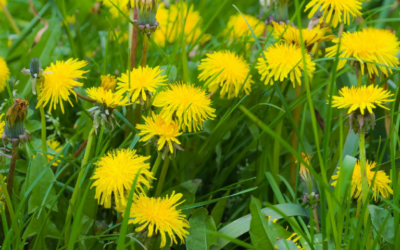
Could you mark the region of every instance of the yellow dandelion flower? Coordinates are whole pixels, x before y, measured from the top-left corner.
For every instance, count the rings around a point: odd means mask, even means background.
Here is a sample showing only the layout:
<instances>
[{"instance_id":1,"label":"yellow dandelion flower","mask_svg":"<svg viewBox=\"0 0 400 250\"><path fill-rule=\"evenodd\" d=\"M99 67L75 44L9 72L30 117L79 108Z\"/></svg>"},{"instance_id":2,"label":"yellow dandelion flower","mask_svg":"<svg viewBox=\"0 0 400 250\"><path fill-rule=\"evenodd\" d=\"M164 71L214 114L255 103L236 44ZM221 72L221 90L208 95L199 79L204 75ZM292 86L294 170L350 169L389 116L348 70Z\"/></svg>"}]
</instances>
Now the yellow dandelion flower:
<instances>
[{"instance_id":1,"label":"yellow dandelion flower","mask_svg":"<svg viewBox=\"0 0 400 250\"><path fill-rule=\"evenodd\" d=\"M154 93L159 86L163 86L167 80L167 76L161 76L162 70L158 66L153 68L146 66L145 68L141 67L134 69L130 72L123 73L119 79L118 77L118 84L117 88L118 92L123 92L121 93L129 92L130 97L132 98L132 102L135 102L139 97L146 102L147 96L147 92Z\"/></svg>"},{"instance_id":2,"label":"yellow dandelion flower","mask_svg":"<svg viewBox=\"0 0 400 250\"><path fill-rule=\"evenodd\" d=\"M378 86L371 85L365 86L366 85L357 88L353 86L351 88L343 87L339 92L339 96L333 96L332 107L343 108L349 108L348 113L358 110L364 115L364 110L367 109L369 113L373 113L372 109L377 107L374 105L377 105L385 109L389 109L383 105L384 103L393 101L396 99L388 99L393 96L390 92Z\"/></svg>"},{"instance_id":3,"label":"yellow dandelion flower","mask_svg":"<svg viewBox=\"0 0 400 250\"><path fill-rule=\"evenodd\" d=\"M4 91L7 85L6 84L6 80L7 82L10 78L10 72L6 62L1 56L0 59L0 92Z\"/></svg>"},{"instance_id":4,"label":"yellow dandelion flower","mask_svg":"<svg viewBox=\"0 0 400 250\"><path fill-rule=\"evenodd\" d=\"M297 45L280 43L269 47L264 53L265 60L261 56L259 59L256 67L261 75L261 80L265 80L266 85L270 84L273 85L274 81L280 80L281 82L285 79L289 77L293 84L294 88L296 83L301 86L301 82L300 78L304 69L302 58L302 51ZM312 77L312 74L315 70L315 63L311 61L311 58L309 54L306 54L307 72L309 77Z\"/></svg>"},{"instance_id":5,"label":"yellow dandelion flower","mask_svg":"<svg viewBox=\"0 0 400 250\"><path fill-rule=\"evenodd\" d=\"M51 139L52 140L48 140L47 143L51 149L55 151L56 153L60 152L60 151L62 148L61 144L57 140ZM56 160L53 164L53 166L58 166L61 161L62 160ZM47 155L48 159L52 160L54 157L50 155Z\"/></svg>"},{"instance_id":6,"label":"yellow dandelion flower","mask_svg":"<svg viewBox=\"0 0 400 250\"><path fill-rule=\"evenodd\" d=\"M108 90L112 90L110 91L114 92L117 82L117 80L115 76L111 76L110 74L102 76L101 77L101 83L100 87L107 91Z\"/></svg>"},{"instance_id":7,"label":"yellow dandelion flower","mask_svg":"<svg viewBox=\"0 0 400 250\"><path fill-rule=\"evenodd\" d=\"M212 120L215 116L215 109L211 108L211 101L204 90L189 83L186 84L182 83L176 83L174 84L170 84L167 89L157 95L153 103L154 106L162 108L161 112L161 116L167 124L170 124L175 116L177 117L182 127L183 131L186 131L187 126L190 133L193 129L195 132L203 127L204 121L210 119Z\"/></svg>"},{"instance_id":8,"label":"yellow dandelion flower","mask_svg":"<svg viewBox=\"0 0 400 250\"><path fill-rule=\"evenodd\" d=\"M364 63L366 64L369 75L375 74L379 76L378 68L388 77L388 72L392 73L392 71L389 67L395 67L400 64L397 56L400 47L399 46L400 43L395 35L391 31L372 28L368 28L352 33L348 32L344 32L341 39L335 39L331 41L337 44L327 49L326 57L335 57L338 50L339 43L340 41L340 53L339 57L353 57L360 63L361 69L361 73L364 74ZM339 60L338 69L341 69L345 64L347 60L345 59ZM377 63L382 65L381 67L371 63Z\"/></svg>"},{"instance_id":9,"label":"yellow dandelion flower","mask_svg":"<svg viewBox=\"0 0 400 250\"><path fill-rule=\"evenodd\" d=\"M321 20L325 19L326 23L331 23L334 28L340 23L342 22L342 14L343 16L343 20L344 24L350 24L351 20L349 19L351 14L354 20L354 17L359 17L363 14L360 12L361 8L361 1L357 0L312 0L306 5L305 11L312 8L308 16L309 19L316 13L319 8L323 13Z\"/></svg>"},{"instance_id":10,"label":"yellow dandelion flower","mask_svg":"<svg viewBox=\"0 0 400 250\"><path fill-rule=\"evenodd\" d=\"M167 41L173 43L176 38L176 31L177 27L179 24L177 20L178 14L178 10L175 4L170 4L169 9L165 6L164 2L161 2L157 11L156 18L159 24L159 29L154 32L154 40L159 46L164 47L166 42Z\"/></svg>"},{"instance_id":11,"label":"yellow dandelion flower","mask_svg":"<svg viewBox=\"0 0 400 250\"><path fill-rule=\"evenodd\" d=\"M158 138L157 139L158 150L162 150L162 149L167 142L170 152L173 153L173 146L182 144L178 141L177 137L183 134L179 132L179 123L173 119L168 125L165 121L160 115L156 115L153 111L152 117L143 117L146 124L139 124L135 127L140 131L139 136L143 136L139 141L149 141L154 137Z\"/></svg>"},{"instance_id":12,"label":"yellow dandelion flower","mask_svg":"<svg viewBox=\"0 0 400 250\"><path fill-rule=\"evenodd\" d=\"M137 233L146 229L148 230L147 236L151 237L156 234L160 234L161 240L160 248L163 248L166 244L166 234L171 238L171 244L178 244L177 239L178 237L183 245L189 233L186 229L190 228L189 223L185 218L186 216L179 211L176 207L183 203L184 201L178 202L182 198L182 194L173 192L169 198L168 194L165 198L153 198L148 197L144 194L140 194L135 197L135 204L133 204L129 215L131 219L128 223L141 225L135 229Z\"/></svg>"},{"instance_id":13,"label":"yellow dandelion flower","mask_svg":"<svg viewBox=\"0 0 400 250\"><path fill-rule=\"evenodd\" d=\"M5 127L5 121L2 121L2 119L4 115L4 113L0 115L0 135L3 135Z\"/></svg>"},{"instance_id":14,"label":"yellow dandelion flower","mask_svg":"<svg viewBox=\"0 0 400 250\"><path fill-rule=\"evenodd\" d=\"M79 61L72 58L66 61L57 61L56 64L51 63L51 65L45 69L44 79L43 83L41 87L41 93L39 97L38 103L36 107L45 106L50 102L49 109L49 113L54 108L55 110L58 103L60 103L61 109L64 114L64 110L63 101L67 101L73 106L70 99L70 94L72 93L76 99L76 95L73 90L74 87L83 86L83 84L75 80L76 79L87 78L82 75L88 71L80 70L87 65L87 61Z\"/></svg>"},{"instance_id":15,"label":"yellow dandelion flower","mask_svg":"<svg viewBox=\"0 0 400 250\"><path fill-rule=\"evenodd\" d=\"M246 82L247 75L248 77L250 70L249 64L244 59L233 52L227 51L223 51L207 54L207 58L202 59L198 69L202 71L199 76L199 81L205 81L209 79L213 79L208 86L210 92L216 91L221 86L221 98L228 94L228 99L239 96L242 87L246 94L251 93L251 85L253 81L250 74Z\"/></svg>"},{"instance_id":16,"label":"yellow dandelion flower","mask_svg":"<svg viewBox=\"0 0 400 250\"><path fill-rule=\"evenodd\" d=\"M7 0L0 0L0 3L4 6L8 5L7 4ZM0 12L3 12L3 8L0 8Z\"/></svg>"},{"instance_id":17,"label":"yellow dandelion flower","mask_svg":"<svg viewBox=\"0 0 400 250\"><path fill-rule=\"evenodd\" d=\"M122 12L128 16L129 16L129 12L128 8L129 0L103 0L103 5L110 9L109 10L109 11L112 16L112 17L117 18L120 16L120 11L112 4L114 3Z\"/></svg>"},{"instance_id":18,"label":"yellow dandelion flower","mask_svg":"<svg viewBox=\"0 0 400 250\"><path fill-rule=\"evenodd\" d=\"M95 197L98 201L100 205L104 205L105 208L111 208L111 197L114 196L116 203L126 204L126 195L130 190L133 182L140 171L137 181L136 188L136 192L143 192L143 186L150 188L150 183L151 179L154 179L150 171L150 165L145 162L151 156L145 157L136 154L136 150L121 149L109 152L108 154L104 156L95 164L97 167L91 179L96 179L91 187L96 187L96 192Z\"/></svg>"},{"instance_id":19,"label":"yellow dandelion flower","mask_svg":"<svg viewBox=\"0 0 400 250\"><path fill-rule=\"evenodd\" d=\"M253 36L249 27L250 24L250 26L252 29L255 35L258 37L262 35L265 29L265 25L263 21L256 18L250 15L248 15L244 14L245 19L239 14L230 17L226 28L223 33L225 36L231 39L242 38L247 38L251 37L251 40ZM249 24L249 25L248 26L247 21Z\"/></svg>"},{"instance_id":20,"label":"yellow dandelion flower","mask_svg":"<svg viewBox=\"0 0 400 250\"><path fill-rule=\"evenodd\" d=\"M5 196L4 192L0 186L0 202L2 205L3 207L3 211L5 208ZM5 183L6 177L6 176L4 176L3 181L7 186L7 184ZM1 7L0 9L1 11Z\"/></svg>"},{"instance_id":21,"label":"yellow dandelion flower","mask_svg":"<svg viewBox=\"0 0 400 250\"><path fill-rule=\"evenodd\" d=\"M307 167L302 163L300 163L300 168L299 173L301 177L303 180L307 180L310 175L310 173ZM310 164L309 161L311 159L312 155L308 155L302 152L301 155L303 159L308 165ZM297 158L295 162L296 163L298 163Z\"/></svg>"},{"instance_id":22,"label":"yellow dandelion flower","mask_svg":"<svg viewBox=\"0 0 400 250\"><path fill-rule=\"evenodd\" d=\"M102 104L106 106L106 108L110 108L112 109L117 108L122 106L126 106L129 104L128 100L118 93L114 93L110 90L106 90L102 87L93 87L86 90L88 97L89 97L97 102L97 103Z\"/></svg>"},{"instance_id":23,"label":"yellow dandelion flower","mask_svg":"<svg viewBox=\"0 0 400 250\"><path fill-rule=\"evenodd\" d=\"M376 172L371 170L376 167L376 162L370 161L370 163L367 159L366 166L367 176L369 189L373 191L372 199L373 198L375 202L379 199L379 195L387 199L389 194L393 194L393 190L391 189L389 185L391 181L384 171L381 170ZM362 190L360 161L357 161L354 167L352 178L351 196L361 202L362 194L361 196ZM340 169L338 166L338 170L336 174L332 176L332 186L336 187L337 183L340 173ZM372 180L374 179L375 173L376 175L373 185L372 184Z\"/></svg>"},{"instance_id":24,"label":"yellow dandelion flower","mask_svg":"<svg viewBox=\"0 0 400 250\"><path fill-rule=\"evenodd\" d=\"M289 44L295 44L300 47L301 45L300 33L299 29L285 23L278 23L273 21L272 23L274 27L273 35L275 39L279 39L281 36L284 41ZM302 29L302 34L305 45L309 52L315 44L321 41L329 41L333 39L335 35L325 35L332 30L328 27L321 28L317 26L310 30L310 29L306 28Z\"/></svg>"}]
</instances>

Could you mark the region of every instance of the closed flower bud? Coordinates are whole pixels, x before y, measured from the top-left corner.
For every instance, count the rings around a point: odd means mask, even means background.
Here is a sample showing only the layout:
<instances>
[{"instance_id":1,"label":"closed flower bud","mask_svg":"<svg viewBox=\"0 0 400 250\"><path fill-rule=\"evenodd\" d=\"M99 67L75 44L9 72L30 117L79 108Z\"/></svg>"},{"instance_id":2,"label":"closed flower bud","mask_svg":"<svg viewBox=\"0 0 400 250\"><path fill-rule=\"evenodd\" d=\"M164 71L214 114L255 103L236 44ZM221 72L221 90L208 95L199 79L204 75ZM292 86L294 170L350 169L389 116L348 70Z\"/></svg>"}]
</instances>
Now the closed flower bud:
<instances>
[{"instance_id":1,"label":"closed flower bud","mask_svg":"<svg viewBox=\"0 0 400 250\"><path fill-rule=\"evenodd\" d=\"M158 7L158 0L136 0L136 4L138 12L138 25L141 31L145 33L149 33L154 31L158 28L158 23L156 19L156 15Z\"/></svg>"},{"instance_id":2,"label":"closed flower bud","mask_svg":"<svg viewBox=\"0 0 400 250\"><path fill-rule=\"evenodd\" d=\"M26 118L28 111L28 106L29 102L24 100L21 98L16 98L13 105L7 110L6 117L5 126L5 130L3 134L3 142L6 138L13 143L27 142L28 138L25 133L26 131L24 127L24 122Z\"/></svg>"},{"instance_id":3,"label":"closed flower bud","mask_svg":"<svg viewBox=\"0 0 400 250\"><path fill-rule=\"evenodd\" d=\"M37 58L33 58L30 62L30 73L32 78L39 78L41 75L43 70L41 69L41 65L39 59Z\"/></svg>"}]
</instances>

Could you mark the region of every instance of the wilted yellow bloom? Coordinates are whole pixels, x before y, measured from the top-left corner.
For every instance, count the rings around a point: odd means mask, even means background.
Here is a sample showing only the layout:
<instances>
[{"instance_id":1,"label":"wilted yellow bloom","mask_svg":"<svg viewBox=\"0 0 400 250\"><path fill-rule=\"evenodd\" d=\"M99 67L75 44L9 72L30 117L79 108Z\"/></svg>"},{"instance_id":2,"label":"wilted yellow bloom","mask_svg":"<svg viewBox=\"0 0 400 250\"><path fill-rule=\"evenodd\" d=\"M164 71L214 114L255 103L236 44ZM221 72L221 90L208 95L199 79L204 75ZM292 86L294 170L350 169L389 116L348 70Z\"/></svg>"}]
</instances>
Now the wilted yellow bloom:
<instances>
[{"instance_id":1,"label":"wilted yellow bloom","mask_svg":"<svg viewBox=\"0 0 400 250\"><path fill-rule=\"evenodd\" d=\"M101 77L101 83L100 87L107 91L108 90L112 90L110 91L114 92L117 82L117 80L115 76L111 76L109 73L108 75L102 76Z\"/></svg>"},{"instance_id":2,"label":"wilted yellow bloom","mask_svg":"<svg viewBox=\"0 0 400 250\"><path fill-rule=\"evenodd\" d=\"M227 51L222 51L209 54L207 54L207 58L202 59L198 69L202 71L199 76L199 80L205 81L213 79L208 86L210 92L216 91L221 86L221 98L228 94L228 99L239 96L241 90L244 90L247 95L251 92L251 84L253 83L252 76L249 75L250 69L249 64L240 56L233 52Z\"/></svg>"},{"instance_id":3,"label":"wilted yellow bloom","mask_svg":"<svg viewBox=\"0 0 400 250\"><path fill-rule=\"evenodd\" d=\"M6 87L6 80L7 82L10 78L10 72L6 62L1 56L0 59L0 92L4 91L4 90Z\"/></svg>"},{"instance_id":4,"label":"wilted yellow bloom","mask_svg":"<svg viewBox=\"0 0 400 250\"><path fill-rule=\"evenodd\" d=\"M87 61L78 61L78 59L73 59L71 58L65 62L63 61L57 61L55 65L53 62L50 66L45 69L44 79L43 83L41 87L41 92L36 108L42 106L46 106L50 101L49 110L50 113L53 108L56 109L58 103L60 103L61 109L64 114L64 108L63 101L68 101L73 107L70 97L71 92L76 98L76 94L73 90L74 87L83 86L83 84L74 79L82 79L84 73L88 72L81 69L87 65Z\"/></svg>"},{"instance_id":5,"label":"wilted yellow bloom","mask_svg":"<svg viewBox=\"0 0 400 250\"><path fill-rule=\"evenodd\" d=\"M375 74L379 76L378 67L386 76L393 71L389 67L396 67L399 65L399 61L397 57L400 43L395 35L391 31L372 28L368 28L352 33L348 32L344 32L341 39L335 39L331 41L337 44L327 49L326 57L335 57L338 50L339 43L340 41L339 56L346 58L353 57L360 63L361 69L361 73L364 74L364 63L366 64L369 75ZM341 69L346 63L347 59L339 59L338 69Z\"/></svg>"},{"instance_id":6,"label":"wilted yellow bloom","mask_svg":"<svg viewBox=\"0 0 400 250\"><path fill-rule=\"evenodd\" d=\"M300 163L300 167L299 174L304 181L306 181L310 175L310 173L307 167L302 163ZM309 160L311 159L312 155L308 155L302 152L301 155L304 161L309 165ZM295 162L296 163L298 163L297 159Z\"/></svg>"},{"instance_id":7,"label":"wilted yellow bloom","mask_svg":"<svg viewBox=\"0 0 400 250\"><path fill-rule=\"evenodd\" d=\"M300 77L302 76L302 71L304 71L304 66L302 57L302 53L301 49L297 46L292 44L291 45L280 43L268 47L267 51L263 51L265 59L261 56L259 59L256 67L261 75L262 75L261 80L265 80L266 85L270 84L273 85L274 81L281 81L281 82L285 79L290 78L293 84L293 87L295 87L295 83L301 85ZM309 77L312 77L312 74L315 70L315 63L311 61L311 58L309 54L305 54L306 58L307 72Z\"/></svg>"},{"instance_id":8,"label":"wilted yellow bloom","mask_svg":"<svg viewBox=\"0 0 400 250\"><path fill-rule=\"evenodd\" d=\"M386 199L389 197L389 194L393 194L393 191L390 186L391 181L384 171L381 170L376 172L377 171L371 170L376 167L376 163L372 161L371 162L367 161L366 164L366 171L368 182L369 189L373 191L372 199L373 198L375 202L378 200L379 196L381 196ZM351 196L361 202L362 194L361 196L362 190L362 185L361 174L360 161L357 161L354 167L352 178ZM337 183L340 173L340 169L338 166L338 170L336 174L332 176L332 186L336 187ZM373 185L372 182L376 173L376 175Z\"/></svg>"}]
</instances>

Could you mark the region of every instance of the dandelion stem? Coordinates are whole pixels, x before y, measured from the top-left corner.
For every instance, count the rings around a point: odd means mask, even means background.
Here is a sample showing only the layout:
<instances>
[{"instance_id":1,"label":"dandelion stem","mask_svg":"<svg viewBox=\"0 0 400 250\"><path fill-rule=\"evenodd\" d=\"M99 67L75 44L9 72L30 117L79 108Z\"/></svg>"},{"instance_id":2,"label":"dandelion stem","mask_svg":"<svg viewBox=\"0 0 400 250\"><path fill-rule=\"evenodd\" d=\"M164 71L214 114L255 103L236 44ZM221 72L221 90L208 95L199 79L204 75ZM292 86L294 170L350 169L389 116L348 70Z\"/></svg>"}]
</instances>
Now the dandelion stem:
<instances>
[{"instance_id":1,"label":"dandelion stem","mask_svg":"<svg viewBox=\"0 0 400 250\"><path fill-rule=\"evenodd\" d=\"M42 147L42 151L47 152L47 143L46 126L46 119L43 105L39 107L41 118L41 135ZM36 87L37 96L39 99L40 93L40 84L38 83L37 82ZM48 159L48 155L45 155L46 159L47 161Z\"/></svg>"},{"instance_id":2,"label":"dandelion stem","mask_svg":"<svg viewBox=\"0 0 400 250\"><path fill-rule=\"evenodd\" d=\"M293 161L291 164L290 172L291 174L290 179L290 183L293 189L294 189L296 183L296 179L298 175L297 170L296 172L297 165L295 162L295 157L293 157ZM300 111L301 105L298 105L294 110L294 114L293 116L295 125L298 126L299 121L300 117ZM292 148L297 149L298 142L298 138L294 128L293 129L292 133L291 144ZM301 92L301 88L297 86L296 91L296 99L300 96Z\"/></svg>"},{"instance_id":3,"label":"dandelion stem","mask_svg":"<svg viewBox=\"0 0 400 250\"><path fill-rule=\"evenodd\" d=\"M93 127L89 133L88 140L88 141L84 157L82 161L81 166L80 172L71 198L67 213L66 220L64 235L64 239L65 249L68 246L71 226L71 221L72 211L75 206L79 190L79 187L82 181L83 176L85 172L85 170L84 166L85 166L88 160L90 154L94 133L94 129Z\"/></svg>"},{"instance_id":4,"label":"dandelion stem","mask_svg":"<svg viewBox=\"0 0 400 250\"><path fill-rule=\"evenodd\" d=\"M158 169L162 159L162 155L163 154L159 153L155 163L154 163L153 167L151 171L153 175L153 177L155 177L157 173Z\"/></svg>"},{"instance_id":5,"label":"dandelion stem","mask_svg":"<svg viewBox=\"0 0 400 250\"><path fill-rule=\"evenodd\" d=\"M15 169L18 152L18 143L12 143L12 151L10 164L8 173L7 182L7 193L8 191L10 201L12 202L13 192L13 184L15 173ZM10 225L11 225L11 220L10 222L11 215L9 211L8 210L8 206L5 207L5 208L7 219L8 220Z\"/></svg>"},{"instance_id":6,"label":"dandelion stem","mask_svg":"<svg viewBox=\"0 0 400 250\"><path fill-rule=\"evenodd\" d=\"M361 87L362 83L362 74L361 69L358 69L358 75L357 84L357 88Z\"/></svg>"},{"instance_id":7,"label":"dandelion stem","mask_svg":"<svg viewBox=\"0 0 400 250\"><path fill-rule=\"evenodd\" d=\"M360 161L361 176L362 192L362 203L368 205L368 195L369 191L367 174L366 163L366 159L365 140L365 126L360 129L359 141ZM365 215L368 216L368 214Z\"/></svg>"},{"instance_id":8,"label":"dandelion stem","mask_svg":"<svg viewBox=\"0 0 400 250\"><path fill-rule=\"evenodd\" d=\"M131 71L134 67L135 68L136 61L137 41L138 35L138 31L134 26L134 25L130 23L129 26L130 40L130 69ZM134 8L135 9L130 9L130 18L134 20L136 20L138 19L138 15L136 7L136 4Z\"/></svg>"},{"instance_id":9,"label":"dandelion stem","mask_svg":"<svg viewBox=\"0 0 400 250\"><path fill-rule=\"evenodd\" d=\"M147 62L147 55L148 51L149 43L150 34L145 34L147 35L144 35L143 41L142 56L141 63L141 67L145 67Z\"/></svg>"},{"instance_id":10,"label":"dandelion stem","mask_svg":"<svg viewBox=\"0 0 400 250\"><path fill-rule=\"evenodd\" d=\"M321 232L320 231L319 220L318 215L317 208L313 206L313 216L316 223L317 233Z\"/></svg>"},{"instance_id":11,"label":"dandelion stem","mask_svg":"<svg viewBox=\"0 0 400 250\"><path fill-rule=\"evenodd\" d=\"M155 197L159 197L161 194L163 187L163 186L168 169L170 160L169 156L166 156L165 160L164 158L164 163L162 169L158 182L157 188L156 190Z\"/></svg>"}]
</instances>

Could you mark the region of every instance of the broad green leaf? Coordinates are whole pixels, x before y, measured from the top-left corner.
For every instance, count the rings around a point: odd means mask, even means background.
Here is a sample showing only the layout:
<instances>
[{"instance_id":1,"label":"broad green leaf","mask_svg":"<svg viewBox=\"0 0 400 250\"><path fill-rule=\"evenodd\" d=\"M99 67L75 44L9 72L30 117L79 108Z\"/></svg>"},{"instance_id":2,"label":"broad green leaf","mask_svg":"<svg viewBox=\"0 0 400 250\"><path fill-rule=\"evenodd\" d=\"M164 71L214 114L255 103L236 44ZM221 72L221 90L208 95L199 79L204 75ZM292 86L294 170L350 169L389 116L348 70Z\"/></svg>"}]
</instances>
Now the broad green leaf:
<instances>
[{"instance_id":1,"label":"broad green leaf","mask_svg":"<svg viewBox=\"0 0 400 250\"><path fill-rule=\"evenodd\" d=\"M27 130L32 133L33 132L37 130L41 129L41 122L36 120L26 120L24 124L26 130Z\"/></svg>"},{"instance_id":2,"label":"broad green leaf","mask_svg":"<svg viewBox=\"0 0 400 250\"><path fill-rule=\"evenodd\" d=\"M16 162L16 170L22 173L26 173L27 171L28 165L28 161L20 159L19 158Z\"/></svg>"},{"instance_id":3,"label":"broad green leaf","mask_svg":"<svg viewBox=\"0 0 400 250\"><path fill-rule=\"evenodd\" d=\"M268 250L274 250L273 241L270 237L269 232L269 222L267 217L261 211L261 202L257 199L251 196L250 210L252 218L250 224L250 230L249 232L251 237L251 241L254 246L262 248Z\"/></svg>"},{"instance_id":4,"label":"broad green leaf","mask_svg":"<svg viewBox=\"0 0 400 250\"><path fill-rule=\"evenodd\" d=\"M382 227L384 227L381 236L384 240L392 244L394 244L395 233L395 229L394 220L390 213L386 210L382 208L380 208L374 205L369 205L368 207L369 211L370 211L372 224L375 230L378 232L380 231ZM398 224L397 227L399 227Z\"/></svg>"},{"instance_id":5,"label":"broad green leaf","mask_svg":"<svg viewBox=\"0 0 400 250\"><path fill-rule=\"evenodd\" d=\"M206 233L206 230L211 230L216 232L215 224L211 216L208 216L208 211L203 208L199 208L194 210L190 219L189 220L190 226L189 233L188 237L186 241L186 246L188 250L207 250L211 245L216 244L216 235L211 235Z\"/></svg>"},{"instance_id":6,"label":"broad green leaf","mask_svg":"<svg viewBox=\"0 0 400 250\"><path fill-rule=\"evenodd\" d=\"M277 249L282 250L297 250L299 249L294 242L289 240L283 239L279 239L278 241L277 239L276 245Z\"/></svg>"},{"instance_id":7,"label":"broad green leaf","mask_svg":"<svg viewBox=\"0 0 400 250\"><path fill-rule=\"evenodd\" d=\"M39 217L40 218L37 218L37 214L35 212L32 219L23 235L24 238L30 237L38 234L44 222L45 217L45 213L41 213ZM61 236L59 231L55 225L54 223L47 219L42 236L57 239Z\"/></svg>"},{"instance_id":8,"label":"broad green leaf","mask_svg":"<svg viewBox=\"0 0 400 250\"><path fill-rule=\"evenodd\" d=\"M50 208L54 198L56 197L56 193L54 188L55 187L51 185L56 181L53 171L49 170L44 173L43 176L32 189L32 194L29 199L28 206L28 212L29 214L34 212L38 209L44 204L46 208ZM38 153L32 161L30 171L28 186L30 186L35 180L43 170L47 164L45 157L39 153ZM53 211L57 211L57 205L53 206ZM43 200L47 193L48 193L47 197L45 203ZM50 192L47 191L51 188Z\"/></svg>"}]
</instances>

